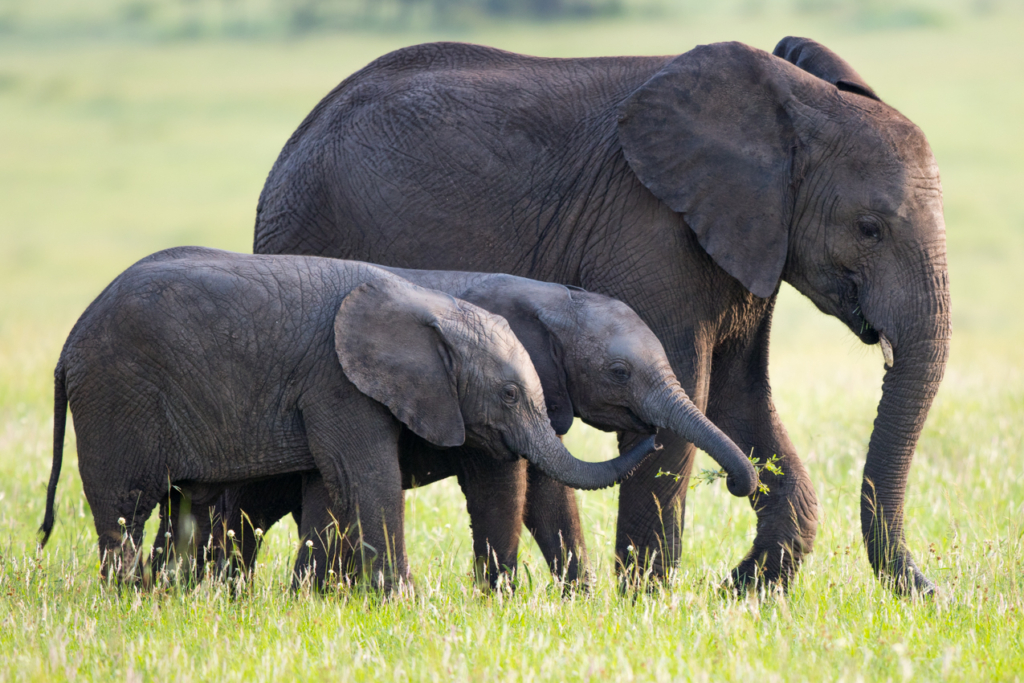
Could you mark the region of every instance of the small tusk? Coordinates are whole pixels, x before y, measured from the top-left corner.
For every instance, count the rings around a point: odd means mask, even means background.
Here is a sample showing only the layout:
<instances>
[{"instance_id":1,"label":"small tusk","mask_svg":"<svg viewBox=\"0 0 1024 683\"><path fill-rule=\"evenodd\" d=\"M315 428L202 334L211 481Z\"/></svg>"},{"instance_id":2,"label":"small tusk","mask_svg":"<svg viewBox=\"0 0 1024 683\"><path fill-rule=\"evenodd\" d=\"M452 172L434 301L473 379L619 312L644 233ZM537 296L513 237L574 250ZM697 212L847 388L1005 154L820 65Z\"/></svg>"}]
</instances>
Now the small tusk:
<instances>
[{"instance_id":1,"label":"small tusk","mask_svg":"<svg viewBox=\"0 0 1024 683\"><path fill-rule=\"evenodd\" d=\"M894 363L893 354L893 349L891 344L884 334L880 334L879 342L883 355L885 366L887 368L892 368Z\"/></svg>"}]
</instances>

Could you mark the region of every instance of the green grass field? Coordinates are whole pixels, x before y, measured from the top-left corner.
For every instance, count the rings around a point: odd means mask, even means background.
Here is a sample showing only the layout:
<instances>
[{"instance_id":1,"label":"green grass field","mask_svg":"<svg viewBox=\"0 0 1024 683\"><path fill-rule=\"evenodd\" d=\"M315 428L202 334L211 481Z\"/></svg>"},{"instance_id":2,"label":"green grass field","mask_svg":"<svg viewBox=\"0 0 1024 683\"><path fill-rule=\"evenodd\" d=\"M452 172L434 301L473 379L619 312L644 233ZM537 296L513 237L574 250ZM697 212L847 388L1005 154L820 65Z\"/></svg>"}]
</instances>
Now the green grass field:
<instances>
[{"instance_id":1,"label":"green grass field","mask_svg":"<svg viewBox=\"0 0 1024 683\"><path fill-rule=\"evenodd\" d=\"M697 488L689 495L683 558L668 586L631 598L616 593L612 560L616 503L615 491L579 495L597 583L592 595L562 599L531 540L522 544L522 584L515 596L482 594L473 587L467 516L458 487L450 480L407 496L407 535L417 591L385 601L358 593L323 598L292 594L288 588L296 531L290 521L269 532L256 583L237 597L231 584L209 582L194 591L117 592L100 584L92 523L77 471L73 433L68 437L55 532L44 553L34 550L51 463L52 368L74 319L106 283L133 261L160 248L194 243L248 252L258 191L280 147L308 110L344 76L391 48L441 37L426 33L319 36L296 41L118 42L46 41L0 37L0 679L249 680L317 679L366 680L1019 680L1024 678L1024 218L1024 22L1018 14L985 15L916 28L863 32L833 21L786 15L708 15L697 20L632 18L584 24L512 25L444 36L552 56L683 52L698 43L734 38L768 50L785 34L814 36L848 59L878 92L926 130L943 173L954 312L954 341L948 372L918 447L907 502L908 542L941 593L927 602L895 598L874 580L859 538L858 496L863 459L880 390L882 358L786 287L775 319L772 372L777 406L814 480L822 508L817 545L788 596L722 598L715 588L748 547L756 520L746 501L732 499L721 484ZM594 458L610 456L613 439L576 425L568 438L571 449Z\"/></svg>"}]
</instances>

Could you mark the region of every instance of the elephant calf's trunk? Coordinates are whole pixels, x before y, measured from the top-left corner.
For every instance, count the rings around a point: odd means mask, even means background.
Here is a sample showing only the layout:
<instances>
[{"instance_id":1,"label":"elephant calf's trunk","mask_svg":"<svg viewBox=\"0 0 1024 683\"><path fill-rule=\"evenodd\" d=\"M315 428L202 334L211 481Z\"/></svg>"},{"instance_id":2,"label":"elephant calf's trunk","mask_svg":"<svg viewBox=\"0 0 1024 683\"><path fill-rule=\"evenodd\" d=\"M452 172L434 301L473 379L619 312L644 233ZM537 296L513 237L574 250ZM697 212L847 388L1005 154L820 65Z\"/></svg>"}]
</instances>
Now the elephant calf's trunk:
<instances>
[{"instance_id":1,"label":"elephant calf's trunk","mask_svg":"<svg viewBox=\"0 0 1024 683\"><path fill-rule=\"evenodd\" d=\"M730 494L739 497L751 496L758 488L758 476L754 466L734 442L704 416L692 402L680 386L676 385L666 388L663 396L656 399L657 405L668 406L667 410L655 407L653 412L667 413L667 419L654 422L660 427L668 428L710 455L727 473L726 484Z\"/></svg>"},{"instance_id":2,"label":"elephant calf's trunk","mask_svg":"<svg viewBox=\"0 0 1024 683\"><path fill-rule=\"evenodd\" d=\"M550 477L571 487L584 490L595 490L611 486L625 479L651 454L660 449L655 443L655 437L652 435L619 457L603 462L587 462L577 459L555 438L556 447L547 449L547 455L538 457L530 455L526 458Z\"/></svg>"}]
</instances>

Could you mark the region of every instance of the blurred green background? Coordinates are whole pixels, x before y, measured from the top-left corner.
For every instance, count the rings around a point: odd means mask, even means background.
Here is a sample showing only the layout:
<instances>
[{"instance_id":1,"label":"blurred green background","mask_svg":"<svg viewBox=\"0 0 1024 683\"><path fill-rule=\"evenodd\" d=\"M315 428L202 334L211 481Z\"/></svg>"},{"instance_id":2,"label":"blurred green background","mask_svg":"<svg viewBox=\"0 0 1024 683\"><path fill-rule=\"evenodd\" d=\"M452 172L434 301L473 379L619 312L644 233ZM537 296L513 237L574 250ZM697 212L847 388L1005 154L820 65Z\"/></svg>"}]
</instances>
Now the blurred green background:
<instances>
[{"instance_id":1,"label":"blurred green background","mask_svg":"<svg viewBox=\"0 0 1024 683\"><path fill-rule=\"evenodd\" d=\"M814 37L848 60L880 95L925 130L938 160L944 188L955 336L947 374L918 447L907 505L909 542L930 576L958 600L983 589L1021 610L1024 516L1024 6L1021 0L739 0L712 4L693 0L290 0L0 0L0 566L31 555L50 466L53 366L73 321L108 281L138 258L165 247L190 243L250 252L256 201L264 179L284 141L316 102L344 77L389 50L419 42L450 38L545 56L681 53L701 43L735 39L769 51L786 34ZM857 491L882 379L882 357L785 285L774 322L771 373L777 407L811 473L823 508L819 540L796 588L822 596L827 612L834 581L874 596L875 584L860 546ZM755 519L747 504L714 485L691 491L681 576L721 578L749 546ZM468 582L468 531L458 488L450 482L409 495L409 540L414 570L444 565ZM76 474L73 438L69 438L59 496L58 528L47 552L59 558L72 551L93 562L95 538ZM586 531L600 575L610 577L616 493L608 491L581 495ZM597 458L610 455L613 439L576 426L568 437L575 451ZM952 620L937 640L984 658L986 650L960 642L962 622ZM994 615L988 628L1019 643L1019 610L1013 618ZM290 554L294 536L274 532L268 560ZM900 663L889 650L879 676L900 675ZM528 538L522 552L538 576L540 559ZM818 653L822 633L808 628L805 646ZM287 562L280 560L271 580L287 583ZM949 569L951 556L974 570ZM923 625L923 642L937 637ZM856 647L872 645L851 635Z\"/></svg>"}]
</instances>

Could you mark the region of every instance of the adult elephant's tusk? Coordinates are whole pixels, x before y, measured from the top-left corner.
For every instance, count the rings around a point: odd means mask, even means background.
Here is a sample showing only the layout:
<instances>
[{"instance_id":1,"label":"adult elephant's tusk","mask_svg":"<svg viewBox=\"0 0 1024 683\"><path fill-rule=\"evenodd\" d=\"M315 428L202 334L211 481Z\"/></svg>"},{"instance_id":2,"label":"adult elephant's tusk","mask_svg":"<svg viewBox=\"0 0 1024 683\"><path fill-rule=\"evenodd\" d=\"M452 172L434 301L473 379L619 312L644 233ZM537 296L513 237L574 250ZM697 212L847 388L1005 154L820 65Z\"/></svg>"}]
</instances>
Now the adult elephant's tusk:
<instances>
[{"instance_id":1,"label":"adult elephant's tusk","mask_svg":"<svg viewBox=\"0 0 1024 683\"><path fill-rule=\"evenodd\" d=\"M879 339L879 344L881 348L886 369L893 367L894 362L892 345L884 334L880 334Z\"/></svg>"}]
</instances>

